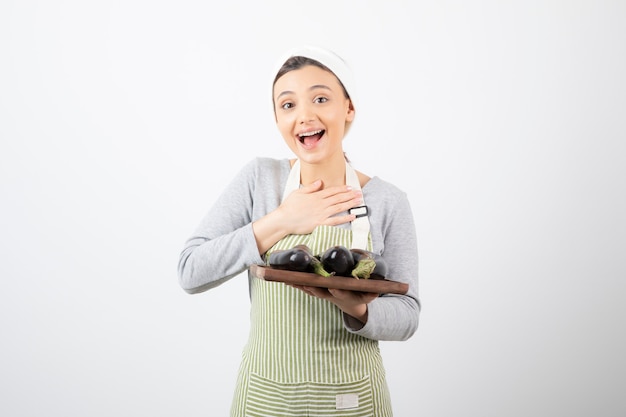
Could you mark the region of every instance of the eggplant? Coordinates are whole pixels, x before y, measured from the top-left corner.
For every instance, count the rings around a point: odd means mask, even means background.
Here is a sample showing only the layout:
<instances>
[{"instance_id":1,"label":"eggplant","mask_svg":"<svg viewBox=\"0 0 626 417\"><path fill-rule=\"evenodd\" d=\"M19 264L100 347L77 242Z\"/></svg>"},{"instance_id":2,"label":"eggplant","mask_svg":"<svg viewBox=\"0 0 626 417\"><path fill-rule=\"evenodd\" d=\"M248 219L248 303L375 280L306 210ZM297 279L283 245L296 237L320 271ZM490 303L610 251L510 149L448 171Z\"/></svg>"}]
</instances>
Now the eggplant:
<instances>
[{"instance_id":1,"label":"eggplant","mask_svg":"<svg viewBox=\"0 0 626 417\"><path fill-rule=\"evenodd\" d=\"M351 273L355 265L355 262L351 251L347 248L341 245L337 245L329 248L324 252L320 258L320 260L324 269L332 274L342 276L351 276Z\"/></svg>"},{"instance_id":2,"label":"eggplant","mask_svg":"<svg viewBox=\"0 0 626 417\"><path fill-rule=\"evenodd\" d=\"M388 268L386 263L381 255L362 249L352 248L351 251L355 262L355 266L350 274L355 278L372 279L386 279Z\"/></svg>"},{"instance_id":3,"label":"eggplant","mask_svg":"<svg viewBox=\"0 0 626 417\"><path fill-rule=\"evenodd\" d=\"M308 246L302 244L292 247L294 248L283 250L278 250L270 253L268 260L269 266L278 269L288 270L302 272L312 272L325 277L332 275L326 271L325 271L319 259L312 254Z\"/></svg>"},{"instance_id":4,"label":"eggplant","mask_svg":"<svg viewBox=\"0 0 626 417\"><path fill-rule=\"evenodd\" d=\"M269 266L274 268L295 271L299 271L303 272L308 270L311 265L311 261L313 257L307 249L306 247L299 247L297 246L290 249L278 250L270 253L268 261Z\"/></svg>"}]
</instances>

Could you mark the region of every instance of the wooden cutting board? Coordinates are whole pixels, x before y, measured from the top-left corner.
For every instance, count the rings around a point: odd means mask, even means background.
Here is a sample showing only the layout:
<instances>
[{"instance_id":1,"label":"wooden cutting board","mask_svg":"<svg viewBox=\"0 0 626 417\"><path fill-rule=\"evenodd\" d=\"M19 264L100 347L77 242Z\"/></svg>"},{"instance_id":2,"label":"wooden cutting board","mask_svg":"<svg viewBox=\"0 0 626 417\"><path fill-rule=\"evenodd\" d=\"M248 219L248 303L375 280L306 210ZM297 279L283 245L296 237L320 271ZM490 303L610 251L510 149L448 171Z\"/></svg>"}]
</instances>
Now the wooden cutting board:
<instances>
[{"instance_id":1,"label":"wooden cutting board","mask_svg":"<svg viewBox=\"0 0 626 417\"><path fill-rule=\"evenodd\" d=\"M303 285L327 288L333 288L349 290L382 294L406 294L408 290L408 284L387 279L358 279L351 277L334 276L326 277L312 273L284 270L277 269L261 265L253 265L249 268L253 275L260 279L271 281L283 282L288 284Z\"/></svg>"}]
</instances>

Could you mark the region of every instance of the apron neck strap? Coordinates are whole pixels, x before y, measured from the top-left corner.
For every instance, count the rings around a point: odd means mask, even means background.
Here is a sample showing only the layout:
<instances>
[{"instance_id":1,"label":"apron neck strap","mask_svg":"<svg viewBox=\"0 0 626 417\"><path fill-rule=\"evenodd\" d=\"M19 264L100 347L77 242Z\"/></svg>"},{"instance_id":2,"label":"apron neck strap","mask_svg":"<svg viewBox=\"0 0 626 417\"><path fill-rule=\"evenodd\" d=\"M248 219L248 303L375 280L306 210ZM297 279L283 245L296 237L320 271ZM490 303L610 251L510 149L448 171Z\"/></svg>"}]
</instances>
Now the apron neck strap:
<instances>
[{"instance_id":1,"label":"apron neck strap","mask_svg":"<svg viewBox=\"0 0 626 417\"><path fill-rule=\"evenodd\" d=\"M352 244L351 248L367 249L370 226L369 220L367 215L367 211L365 208L365 214L361 215L351 222L352 236ZM291 169L283 192L282 201L284 201L289 194L300 188L300 164L298 158ZM355 171L346 160L346 184L357 190L361 190L360 183Z\"/></svg>"}]
</instances>

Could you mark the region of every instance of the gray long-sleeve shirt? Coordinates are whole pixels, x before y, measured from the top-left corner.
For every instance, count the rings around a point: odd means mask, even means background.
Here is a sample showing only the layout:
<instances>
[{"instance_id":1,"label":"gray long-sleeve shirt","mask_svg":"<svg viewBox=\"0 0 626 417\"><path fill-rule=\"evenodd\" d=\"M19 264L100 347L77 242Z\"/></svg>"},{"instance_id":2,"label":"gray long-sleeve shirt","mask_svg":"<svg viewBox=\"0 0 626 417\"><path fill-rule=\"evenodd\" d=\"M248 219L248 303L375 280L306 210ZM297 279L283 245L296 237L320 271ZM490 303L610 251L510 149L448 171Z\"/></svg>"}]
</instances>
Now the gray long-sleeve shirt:
<instances>
[{"instance_id":1,"label":"gray long-sleeve shirt","mask_svg":"<svg viewBox=\"0 0 626 417\"><path fill-rule=\"evenodd\" d=\"M279 206L290 169L289 159L259 158L252 160L244 166L218 198L192 235L186 242L181 253L178 267L179 281L182 288L189 293L199 293L215 287L247 270L252 264L265 264L258 250L251 223L264 216ZM406 194L395 186L377 177L372 177L363 188L363 198L368 208L373 251L382 255L388 267L388 277L393 280L408 283L409 289L406 295L388 294L375 299L368 305L368 321L364 326L344 313L344 322L347 330L365 337L378 340L406 340L414 334L418 325L419 314L417 242L413 214ZM340 227L350 227L348 223Z\"/></svg>"}]
</instances>

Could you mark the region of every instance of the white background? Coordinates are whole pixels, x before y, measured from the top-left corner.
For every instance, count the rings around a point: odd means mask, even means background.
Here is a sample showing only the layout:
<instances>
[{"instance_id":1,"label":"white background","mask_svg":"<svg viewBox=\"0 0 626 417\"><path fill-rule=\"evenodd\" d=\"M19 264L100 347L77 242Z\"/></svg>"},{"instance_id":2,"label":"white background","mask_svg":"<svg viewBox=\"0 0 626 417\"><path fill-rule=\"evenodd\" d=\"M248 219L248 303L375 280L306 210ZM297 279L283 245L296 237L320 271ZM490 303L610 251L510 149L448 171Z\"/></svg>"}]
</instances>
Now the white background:
<instances>
[{"instance_id":1,"label":"white background","mask_svg":"<svg viewBox=\"0 0 626 417\"><path fill-rule=\"evenodd\" d=\"M59 416L226 416L248 327L248 293L244 274L209 292L189 296L177 284L176 266L182 246L224 185L252 156L290 157L273 123L270 104L271 79L276 60L287 49L305 42L330 47L345 57L355 69L358 86L357 119L344 145L356 168L394 183L409 193L416 218L420 255L420 290L423 306L420 328L410 341L381 343L397 417L626 416L625 306L626 280L626 3L622 1L360 1L272 2L5 0L0 5L0 283L0 415L8 417Z\"/></svg>"}]
</instances>

